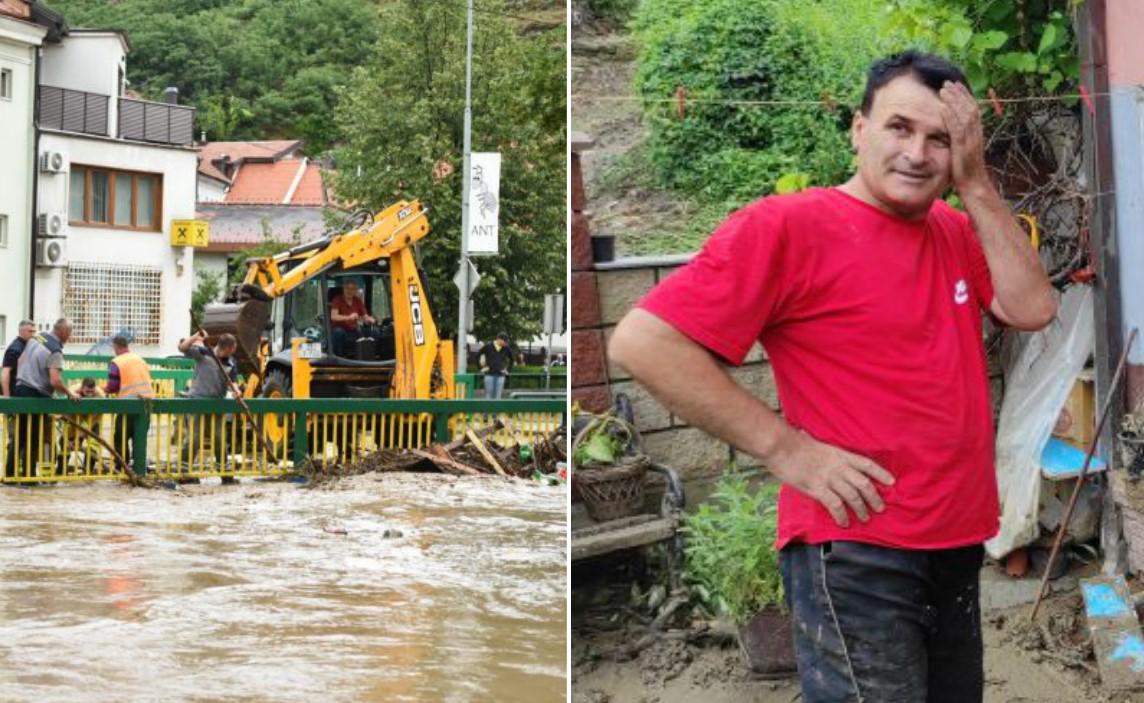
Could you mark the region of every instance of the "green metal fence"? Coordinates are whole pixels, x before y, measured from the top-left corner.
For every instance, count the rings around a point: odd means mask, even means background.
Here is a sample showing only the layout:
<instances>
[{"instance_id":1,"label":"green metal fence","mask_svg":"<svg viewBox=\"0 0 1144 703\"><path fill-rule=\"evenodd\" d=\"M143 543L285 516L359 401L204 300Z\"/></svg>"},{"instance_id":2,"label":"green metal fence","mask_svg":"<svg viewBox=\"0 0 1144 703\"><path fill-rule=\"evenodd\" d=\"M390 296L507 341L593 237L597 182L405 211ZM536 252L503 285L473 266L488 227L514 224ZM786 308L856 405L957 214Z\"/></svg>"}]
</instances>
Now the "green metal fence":
<instances>
[{"instance_id":1,"label":"green metal fence","mask_svg":"<svg viewBox=\"0 0 1144 703\"><path fill-rule=\"evenodd\" d=\"M168 478L219 476L273 476L291 474L308 460L354 462L382 448L420 448L462 437L466 430L483 428L500 420L504 426L495 437L502 441L532 441L555 430L566 418L564 400L471 400L259 399L247 401L261 431L252 432L234 400L208 399L86 399L77 403L64 399L0 398L0 456L4 468L0 482L82 481L114 478L119 475L110 453L87 434L61 419L65 417L107 440L129 462L136 473ZM269 448L257 436L268 437Z\"/></svg>"}]
</instances>

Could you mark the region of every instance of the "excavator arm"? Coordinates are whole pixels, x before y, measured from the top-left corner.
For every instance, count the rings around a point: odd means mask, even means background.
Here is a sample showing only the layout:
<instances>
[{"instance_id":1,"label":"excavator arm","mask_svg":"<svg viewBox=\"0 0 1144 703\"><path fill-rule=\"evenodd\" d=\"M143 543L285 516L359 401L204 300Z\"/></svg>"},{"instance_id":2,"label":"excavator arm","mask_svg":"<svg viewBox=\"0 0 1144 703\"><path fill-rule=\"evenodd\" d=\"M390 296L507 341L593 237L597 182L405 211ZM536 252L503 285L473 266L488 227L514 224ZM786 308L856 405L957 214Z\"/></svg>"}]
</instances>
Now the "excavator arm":
<instances>
[{"instance_id":1,"label":"excavator arm","mask_svg":"<svg viewBox=\"0 0 1144 703\"><path fill-rule=\"evenodd\" d=\"M251 286L260 291L268 300L282 296L315 277L336 266L346 270L384 258L392 258L396 252L411 251L411 246L429 233L427 211L419 201L400 201L373 216L368 223L347 233L327 237L289 250L280 254L250 261L242 287L248 291Z\"/></svg>"}]
</instances>

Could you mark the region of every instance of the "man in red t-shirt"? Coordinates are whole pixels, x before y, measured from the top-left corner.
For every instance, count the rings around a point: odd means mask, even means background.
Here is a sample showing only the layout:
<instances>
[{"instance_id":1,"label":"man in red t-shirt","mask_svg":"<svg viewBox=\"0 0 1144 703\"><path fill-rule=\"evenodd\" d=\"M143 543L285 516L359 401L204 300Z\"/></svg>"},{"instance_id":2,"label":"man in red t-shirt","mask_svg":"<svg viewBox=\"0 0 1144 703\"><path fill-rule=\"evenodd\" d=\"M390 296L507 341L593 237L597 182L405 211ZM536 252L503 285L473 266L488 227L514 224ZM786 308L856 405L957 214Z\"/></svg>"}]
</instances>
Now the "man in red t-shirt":
<instances>
[{"instance_id":1,"label":"man in red t-shirt","mask_svg":"<svg viewBox=\"0 0 1144 703\"><path fill-rule=\"evenodd\" d=\"M358 283L353 279L345 281L342 294L335 296L330 303L330 308L333 348L335 354L345 356L347 352L347 344L361 338L359 323L374 325L377 321L368 314L363 299L358 295L359 289Z\"/></svg>"},{"instance_id":2,"label":"man in red t-shirt","mask_svg":"<svg viewBox=\"0 0 1144 703\"><path fill-rule=\"evenodd\" d=\"M610 346L611 355L675 414L762 461L784 485L780 493L778 539L784 583L796 625L795 646L805 700L981 701L983 682L978 583L984 542L997 531L999 514L981 312L1017 329L1038 330L1055 316L1056 296L1032 247L987 176L980 113L960 70L937 56L907 51L872 66L861 108L853 117L851 137L858 159L857 172L841 186L761 199L730 216L692 261L655 288L619 323ZM762 343L774 370L783 417L735 383L719 361L740 364L756 340ZM938 198L952 185L968 212L968 217Z\"/></svg>"}]
</instances>

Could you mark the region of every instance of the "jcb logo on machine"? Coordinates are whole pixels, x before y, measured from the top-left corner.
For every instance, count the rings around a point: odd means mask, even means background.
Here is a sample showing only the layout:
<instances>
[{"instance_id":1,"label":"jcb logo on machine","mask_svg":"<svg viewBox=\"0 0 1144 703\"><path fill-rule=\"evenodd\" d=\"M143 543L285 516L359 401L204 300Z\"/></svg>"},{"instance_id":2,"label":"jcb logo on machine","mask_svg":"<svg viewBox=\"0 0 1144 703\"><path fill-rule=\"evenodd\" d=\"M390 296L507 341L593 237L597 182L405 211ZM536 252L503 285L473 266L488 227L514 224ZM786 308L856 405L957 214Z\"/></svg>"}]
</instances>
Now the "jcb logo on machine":
<instances>
[{"instance_id":1,"label":"jcb logo on machine","mask_svg":"<svg viewBox=\"0 0 1144 703\"><path fill-rule=\"evenodd\" d=\"M399 222L405 219L412 214L412 207L406 207L397 212L397 218Z\"/></svg>"},{"instance_id":2,"label":"jcb logo on machine","mask_svg":"<svg viewBox=\"0 0 1144 703\"><path fill-rule=\"evenodd\" d=\"M423 316L418 286L412 283L408 285L410 303L411 315L415 345L420 346L424 344L425 340L423 322Z\"/></svg>"}]
</instances>

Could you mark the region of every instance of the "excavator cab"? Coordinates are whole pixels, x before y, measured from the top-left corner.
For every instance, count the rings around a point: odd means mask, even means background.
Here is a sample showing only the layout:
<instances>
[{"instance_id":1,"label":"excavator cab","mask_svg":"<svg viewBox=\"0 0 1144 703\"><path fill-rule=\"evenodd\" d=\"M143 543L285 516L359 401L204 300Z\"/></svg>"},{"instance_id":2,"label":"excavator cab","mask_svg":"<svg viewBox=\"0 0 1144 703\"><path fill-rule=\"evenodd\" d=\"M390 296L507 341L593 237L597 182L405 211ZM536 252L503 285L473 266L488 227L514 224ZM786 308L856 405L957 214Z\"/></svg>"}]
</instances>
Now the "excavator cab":
<instances>
[{"instance_id":1,"label":"excavator cab","mask_svg":"<svg viewBox=\"0 0 1144 703\"><path fill-rule=\"evenodd\" d=\"M387 260L382 261L345 272L329 272L310 280L273 302L269 335L272 353L267 363L267 382L274 387L284 386L285 395L316 397L388 397L397 355ZM343 295L348 281L355 282L367 313L375 322L360 322L356 330L349 330L334 320L331 311L335 299ZM293 370L299 362L295 357L293 339L305 339L310 351L304 363L309 377L308 392L296 394L294 386L299 380Z\"/></svg>"},{"instance_id":2,"label":"excavator cab","mask_svg":"<svg viewBox=\"0 0 1144 703\"><path fill-rule=\"evenodd\" d=\"M275 353L291 347L292 340L299 337L320 345L323 357L366 362L390 361L396 358L394 330L387 271L368 271L356 270L349 274L328 275L309 281L274 303L273 317L272 344ZM344 295L345 283L352 280L358 286L358 298L363 300L366 311L376 322L359 324L357 334L347 331L339 333L330 311L336 298Z\"/></svg>"}]
</instances>

